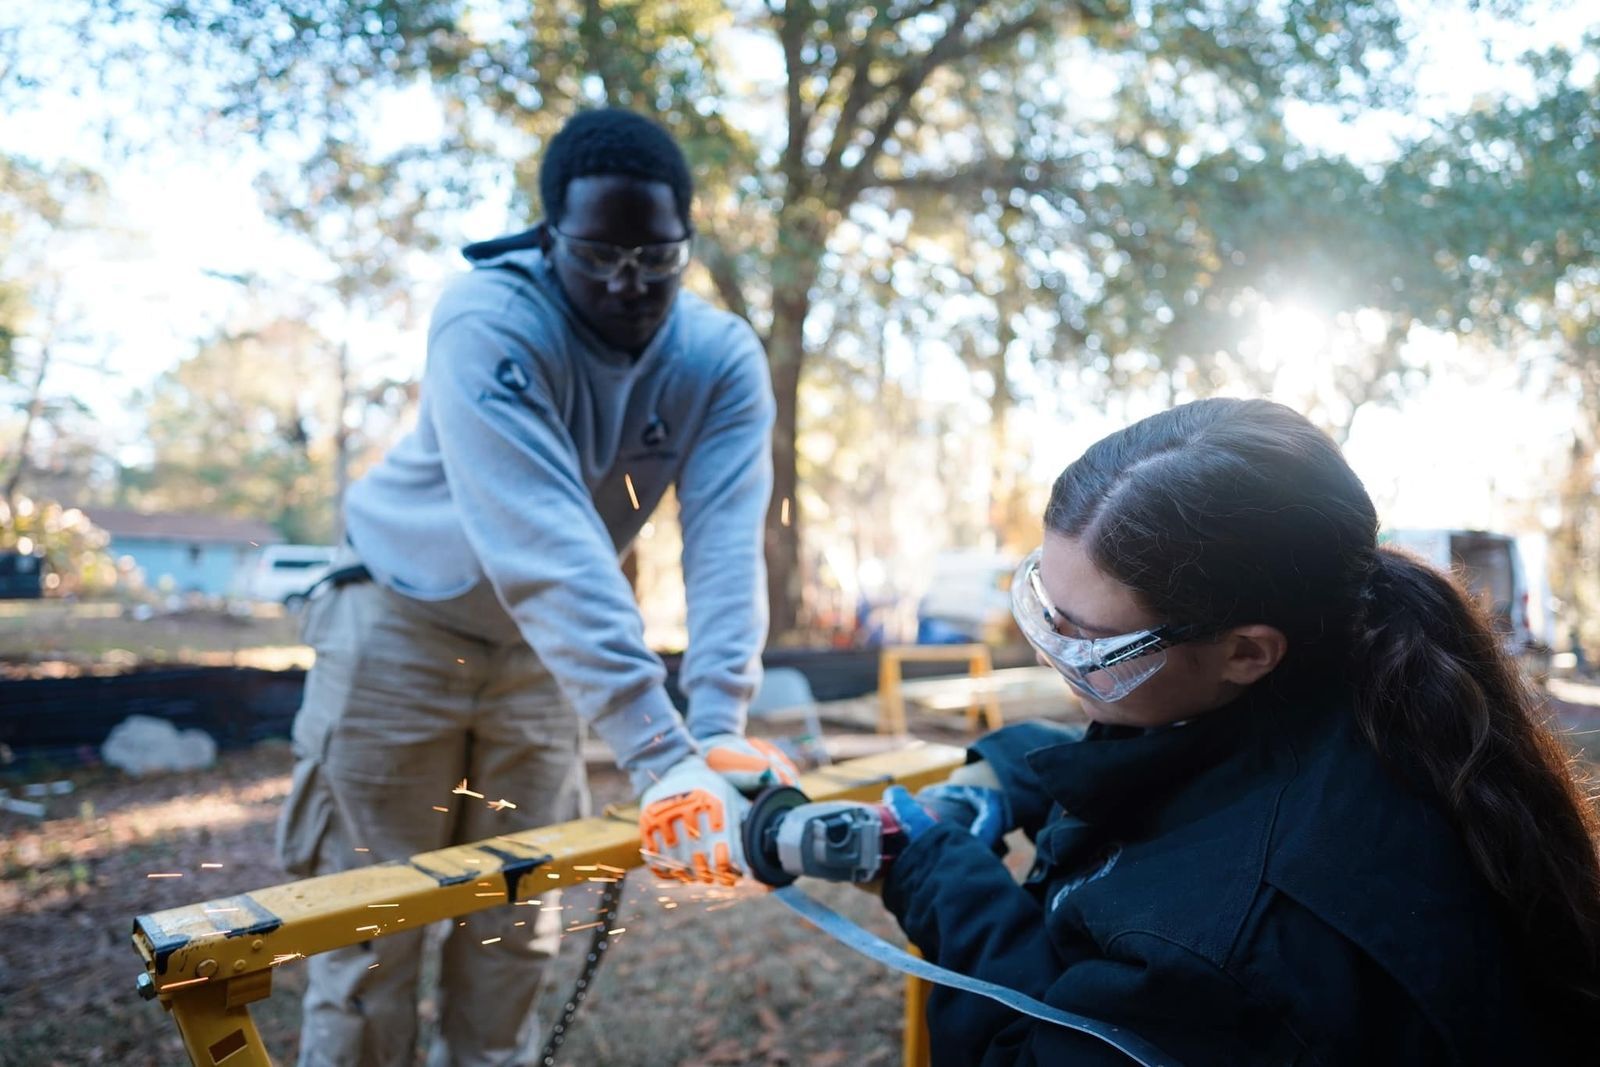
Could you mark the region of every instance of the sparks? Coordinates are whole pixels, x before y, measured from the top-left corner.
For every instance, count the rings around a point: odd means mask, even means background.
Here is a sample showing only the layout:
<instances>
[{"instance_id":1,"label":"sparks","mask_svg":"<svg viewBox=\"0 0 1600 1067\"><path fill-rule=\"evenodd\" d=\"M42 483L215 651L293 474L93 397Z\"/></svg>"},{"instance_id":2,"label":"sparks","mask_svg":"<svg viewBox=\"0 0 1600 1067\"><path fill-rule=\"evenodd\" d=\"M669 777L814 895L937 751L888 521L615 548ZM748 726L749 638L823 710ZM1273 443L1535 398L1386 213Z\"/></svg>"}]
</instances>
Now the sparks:
<instances>
[{"instance_id":1,"label":"sparks","mask_svg":"<svg viewBox=\"0 0 1600 1067\"><path fill-rule=\"evenodd\" d=\"M790 501L788 497L784 497L781 503L780 512L780 521L782 525L786 527L790 525Z\"/></svg>"},{"instance_id":2,"label":"sparks","mask_svg":"<svg viewBox=\"0 0 1600 1067\"><path fill-rule=\"evenodd\" d=\"M391 908L401 906L397 903L375 903L367 905L368 908Z\"/></svg>"},{"instance_id":3,"label":"sparks","mask_svg":"<svg viewBox=\"0 0 1600 1067\"><path fill-rule=\"evenodd\" d=\"M446 807L434 805L432 806L432 810L443 813L448 813L450 810Z\"/></svg>"},{"instance_id":4,"label":"sparks","mask_svg":"<svg viewBox=\"0 0 1600 1067\"><path fill-rule=\"evenodd\" d=\"M355 847L354 851L358 853L367 853L371 850L366 847Z\"/></svg>"},{"instance_id":5,"label":"sparks","mask_svg":"<svg viewBox=\"0 0 1600 1067\"><path fill-rule=\"evenodd\" d=\"M473 895L476 897L497 897L502 895L497 891L492 891L490 892L478 892Z\"/></svg>"},{"instance_id":6,"label":"sparks","mask_svg":"<svg viewBox=\"0 0 1600 1067\"><path fill-rule=\"evenodd\" d=\"M627 873L624 869L605 864L595 864L596 869L605 871L619 875Z\"/></svg>"},{"instance_id":7,"label":"sparks","mask_svg":"<svg viewBox=\"0 0 1600 1067\"><path fill-rule=\"evenodd\" d=\"M364 926L358 926L356 929L358 933L368 931L381 932L381 927L377 925L368 925Z\"/></svg>"},{"instance_id":8,"label":"sparks","mask_svg":"<svg viewBox=\"0 0 1600 1067\"><path fill-rule=\"evenodd\" d=\"M183 873L150 873L146 875L147 879L179 878L183 877Z\"/></svg>"},{"instance_id":9,"label":"sparks","mask_svg":"<svg viewBox=\"0 0 1600 1067\"><path fill-rule=\"evenodd\" d=\"M276 954L269 962L269 966L277 966L295 959L305 958L305 954L299 952Z\"/></svg>"},{"instance_id":10,"label":"sparks","mask_svg":"<svg viewBox=\"0 0 1600 1067\"><path fill-rule=\"evenodd\" d=\"M221 863L210 863L204 862L200 864L200 869L219 869L225 866Z\"/></svg>"},{"instance_id":11,"label":"sparks","mask_svg":"<svg viewBox=\"0 0 1600 1067\"><path fill-rule=\"evenodd\" d=\"M165 992L170 990L184 987L204 982L210 980L206 976L197 978L170 983L161 987L161 992Z\"/></svg>"},{"instance_id":12,"label":"sparks","mask_svg":"<svg viewBox=\"0 0 1600 1067\"><path fill-rule=\"evenodd\" d=\"M496 943L503 939L500 937L495 937L481 941L481 944L488 945Z\"/></svg>"},{"instance_id":13,"label":"sparks","mask_svg":"<svg viewBox=\"0 0 1600 1067\"><path fill-rule=\"evenodd\" d=\"M634 510L640 510L640 506L631 477L631 474L625 473L624 478L627 491Z\"/></svg>"},{"instance_id":14,"label":"sparks","mask_svg":"<svg viewBox=\"0 0 1600 1067\"><path fill-rule=\"evenodd\" d=\"M603 925L602 921L595 921L566 928L565 933L571 933L593 928Z\"/></svg>"},{"instance_id":15,"label":"sparks","mask_svg":"<svg viewBox=\"0 0 1600 1067\"><path fill-rule=\"evenodd\" d=\"M516 809L518 805L506 799L502 798L492 802L488 802L487 806L493 810L502 811L510 809Z\"/></svg>"},{"instance_id":16,"label":"sparks","mask_svg":"<svg viewBox=\"0 0 1600 1067\"><path fill-rule=\"evenodd\" d=\"M368 966L367 970L377 969L381 964L376 962Z\"/></svg>"},{"instance_id":17,"label":"sparks","mask_svg":"<svg viewBox=\"0 0 1600 1067\"><path fill-rule=\"evenodd\" d=\"M473 791L468 788L468 780L464 777L459 784L451 792L455 794L470 796L479 799L484 799L484 795Z\"/></svg>"}]
</instances>

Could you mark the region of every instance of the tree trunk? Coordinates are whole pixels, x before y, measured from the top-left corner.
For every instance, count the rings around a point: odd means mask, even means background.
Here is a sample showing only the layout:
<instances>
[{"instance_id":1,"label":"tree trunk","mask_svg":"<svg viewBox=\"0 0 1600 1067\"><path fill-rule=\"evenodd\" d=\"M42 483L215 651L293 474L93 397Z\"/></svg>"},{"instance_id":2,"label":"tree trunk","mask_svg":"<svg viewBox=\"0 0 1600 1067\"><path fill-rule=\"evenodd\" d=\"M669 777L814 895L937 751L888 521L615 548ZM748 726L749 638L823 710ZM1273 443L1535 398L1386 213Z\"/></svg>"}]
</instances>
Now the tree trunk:
<instances>
[{"instance_id":1,"label":"tree trunk","mask_svg":"<svg viewBox=\"0 0 1600 1067\"><path fill-rule=\"evenodd\" d=\"M774 474L772 503L767 516L765 544L768 579L771 641L792 633L799 620L802 580L800 553L800 515L796 496L797 480L796 447L798 392L804 357L803 326L809 306L809 285L795 285L774 294L772 323L767 345L776 402L776 418L772 442Z\"/></svg>"},{"instance_id":2,"label":"tree trunk","mask_svg":"<svg viewBox=\"0 0 1600 1067\"><path fill-rule=\"evenodd\" d=\"M23 425L19 433L15 464L3 488L3 499L9 514L15 514L16 495L28 465L29 442L32 428L43 408L42 391L50 360L51 342L47 340L40 348L38 365L26 405Z\"/></svg>"},{"instance_id":3,"label":"tree trunk","mask_svg":"<svg viewBox=\"0 0 1600 1067\"><path fill-rule=\"evenodd\" d=\"M338 396L334 435L334 459L336 483L333 503L332 544L341 544L344 538L343 515L343 503L349 484L349 432L346 421L347 413L351 399L348 346L347 342L340 342L337 360L338 384Z\"/></svg>"}]
</instances>

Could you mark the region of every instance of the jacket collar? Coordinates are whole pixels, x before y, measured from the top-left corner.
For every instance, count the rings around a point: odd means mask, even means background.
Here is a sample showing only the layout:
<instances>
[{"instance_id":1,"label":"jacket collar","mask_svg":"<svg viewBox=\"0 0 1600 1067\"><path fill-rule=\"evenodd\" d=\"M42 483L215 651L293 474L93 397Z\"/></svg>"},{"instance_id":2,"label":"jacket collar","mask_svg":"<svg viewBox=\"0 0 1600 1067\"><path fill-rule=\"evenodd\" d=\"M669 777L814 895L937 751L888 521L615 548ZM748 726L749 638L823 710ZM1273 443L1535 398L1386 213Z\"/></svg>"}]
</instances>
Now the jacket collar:
<instances>
[{"instance_id":1,"label":"jacket collar","mask_svg":"<svg viewBox=\"0 0 1600 1067\"><path fill-rule=\"evenodd\" d=\"M1268 701L1253 689L1232 703L1186 722L1144 731L1126 727L1091 726L1082 741L1054 745L1029 752L1024 757L1054 800L1070 813L1090 824L1105 825L1129 822L1166 803L1175 791L1209 768L1227 760L1269 716Z\"/></svg>"}]
</instances>

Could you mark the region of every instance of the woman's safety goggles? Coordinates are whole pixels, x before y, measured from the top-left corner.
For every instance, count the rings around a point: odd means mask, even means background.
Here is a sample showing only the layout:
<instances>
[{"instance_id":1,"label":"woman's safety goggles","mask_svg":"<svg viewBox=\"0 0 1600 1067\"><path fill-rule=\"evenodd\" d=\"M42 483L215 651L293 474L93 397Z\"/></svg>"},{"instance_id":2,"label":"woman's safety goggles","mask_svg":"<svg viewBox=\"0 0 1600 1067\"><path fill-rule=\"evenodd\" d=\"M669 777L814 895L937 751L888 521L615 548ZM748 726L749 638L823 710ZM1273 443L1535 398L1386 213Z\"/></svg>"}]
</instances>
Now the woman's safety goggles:
<instances>
[{"instance_id":1,"label":"woman's safety goggles","mask_svg":"<svg viewBox=\"0 0 1600 1067\"><path fill-rule=\"evenodd\" d=\"M682 240L627 247L610 243L576 238L561 233L552 226L550 232L574 269L591 280L609 282L630 266L637 271L641 280L647 283L661 282L679 275L686 269L691 257L692 235Z\"/></svg>"},{"instance_id":2,"label":"woman's safety goggles","mask_svg":"<svg viewBox=\"0 0 1600 1067\"><path fill-rule=\"evenodd\" d=\"M1060 631L1070 624L1046 594L1038 571L1041 550L1035 550L1019 565L1011 585L1012 612L1028 642L1081 694L1102 702L1119 701L1158 672L1165 663L1167 648L1204 635L1204 628L1191 625L1166 625L1117 636L1096 639L1072 637Z\"/></svg>"}]
</instances>

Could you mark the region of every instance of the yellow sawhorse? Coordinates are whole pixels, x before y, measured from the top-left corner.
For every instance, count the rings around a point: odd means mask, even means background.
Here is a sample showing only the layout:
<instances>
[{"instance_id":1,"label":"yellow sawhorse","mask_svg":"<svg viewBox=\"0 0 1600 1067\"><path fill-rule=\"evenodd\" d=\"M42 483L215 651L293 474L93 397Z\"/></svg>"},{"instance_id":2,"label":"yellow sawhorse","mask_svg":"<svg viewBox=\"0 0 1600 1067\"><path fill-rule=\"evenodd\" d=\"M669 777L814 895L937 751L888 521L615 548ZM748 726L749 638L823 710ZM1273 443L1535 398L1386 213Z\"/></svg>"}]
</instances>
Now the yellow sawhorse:
<instances>
[{"instance_id":1,"label":"yellow sawhorse","mask_svg":"<svg viewBox=\"0 0 1600 1067\"><path fill-rule=\"evenodd\" d=\"M966 662L972 679L988 680L992 675L992 660L989 647L981 643L970 644L885 646L880 652L878 733L902 736L908 733L904 695L902 689L902 664L906 662ZM968 730L976 731L981 712L989 729L997 729L1004 723L997 695L983 680L975 686L966 714Z\"/></svg>"},{"instance_id":2,"label":"yellow sawhorse","mask_svg":"<svg viewBox=\"0 0 1600 1067\"><path fill-rule=\"evenodd\" d=\"M271 995L273 969L285 962L509 903L533 903L543 891L595 880L597 871L640 867L636 810L625 809L610 817L588 818L412 856L409 861L380 864L141 916L134 921L133 942L146 967L137 982L142 996L159 1000L177 1021L189 1058L196 1067L270 1067L271 1063L249 1011L249 1004ZM830 765L802 777L801 786L812 799L876 800L889 784L915 789L944 780L966 758L962 748L919 743L896 751ZM908 1030L908 1046L926 1047L926 1035Z\"/></svg>"}]
</instances>

